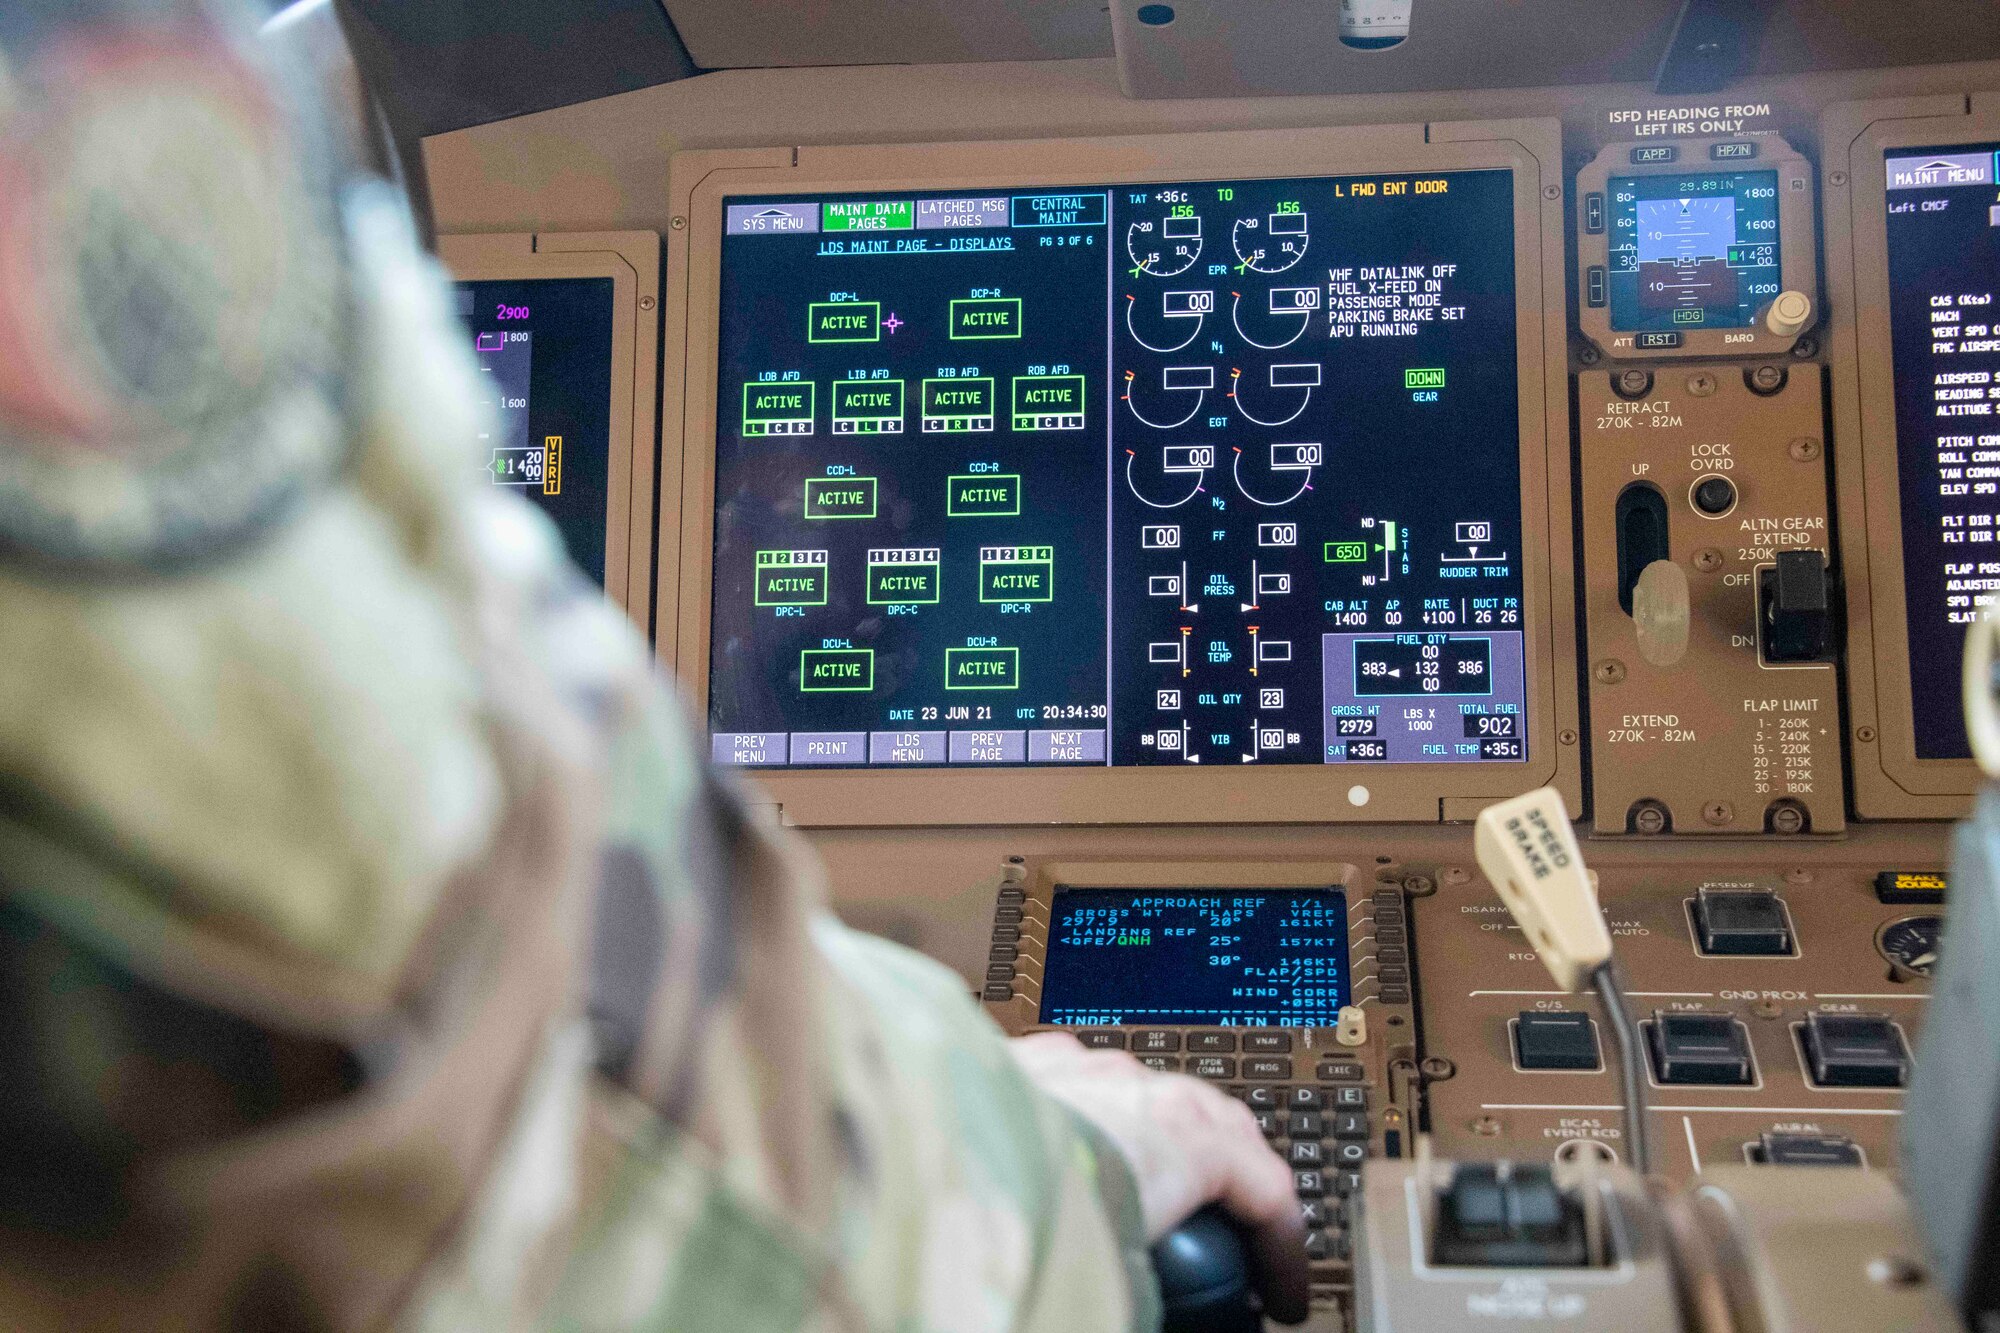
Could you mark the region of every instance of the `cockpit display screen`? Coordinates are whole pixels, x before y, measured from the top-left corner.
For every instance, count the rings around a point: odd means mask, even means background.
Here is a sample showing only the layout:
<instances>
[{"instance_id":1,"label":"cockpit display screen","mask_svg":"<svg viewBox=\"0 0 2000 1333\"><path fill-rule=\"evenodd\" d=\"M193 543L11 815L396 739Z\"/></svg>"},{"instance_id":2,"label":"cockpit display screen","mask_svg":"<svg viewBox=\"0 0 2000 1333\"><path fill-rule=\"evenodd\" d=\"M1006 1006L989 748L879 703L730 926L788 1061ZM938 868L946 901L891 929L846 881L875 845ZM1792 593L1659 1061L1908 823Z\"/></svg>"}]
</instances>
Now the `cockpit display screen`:
<instances>
[{"instance_id":1,"label":"cockpit display screen","mask_svg":"<svg viewBox=\"0 0 2000 1333\"><path fill-rule=\"evenodd\" d=\"M1675 331L1748 328L1781 290L1778 177L1774 170L1733 172L1697 172L1616 177L1609 181L1610 258L1609 273L1611 328L1620 331Z\"/></svg>"},{"instance_id":2,"label":"cockpit display screen","mask_svg":"<svg viewBox=\"0 0 2000 1333\"><path fill-rule=\"evenodd\" d=\"M1514 177L1496 169L1158 184L733 198L723 200L709 697L712 755L718 763L807 767L1524 762L1527 756Z\"/></svg>"},{"instance_id":3,"label":"cockpit display screen","mask_svg":"<svg viewBox=\"0 0 2000 1333\"><path fill-rule=\"evenodd\" d=\"M480 441L479 469L485 482L523 496L545 511L556 524L571 560L601 587L605 581L610 455L614 282L609 277L463 281L456 285L459 313L469 328L481 396L495 432Z\"/></svg>"},{"instance_id":4,"label":"cockpit display screen","mask_svg":"<svg viewBox=\"0 0 2000 1333\"><path fill-rule=\"evenodd\" d=\"M1968 625L2000 598L2000 368L2000 186L1996 186L1996 143L1926 150L1897 148L1886 159L1889 304L1908 643L1916 757L1920 759L1965 759L1971 754L1962 714L1959 662Z\"/></svg>"},{"instance_id":5,"label":"cockpit display screen","mask_svg":"<svg viewBox=\"0 0 2000 1333\"><path fill-rule=\"evenodd\" d=\"M1152 890L1059 889L1053 898L1038 1022L1071 1026L1154 1024L1213 1026L1332 1027L1349 998L1347 901L1341 890L1182 889Z\"/></svg>"}]
</instances>

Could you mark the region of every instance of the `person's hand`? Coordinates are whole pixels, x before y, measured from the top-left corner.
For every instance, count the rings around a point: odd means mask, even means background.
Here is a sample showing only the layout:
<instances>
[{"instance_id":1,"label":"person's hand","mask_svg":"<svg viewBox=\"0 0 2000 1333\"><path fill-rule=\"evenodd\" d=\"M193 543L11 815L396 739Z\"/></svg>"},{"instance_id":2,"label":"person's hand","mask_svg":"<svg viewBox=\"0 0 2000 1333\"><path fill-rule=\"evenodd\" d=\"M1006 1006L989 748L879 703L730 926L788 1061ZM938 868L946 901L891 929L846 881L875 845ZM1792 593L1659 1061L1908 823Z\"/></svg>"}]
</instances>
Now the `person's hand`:
<instances>
[{"instance_id":1,"label":"person's hand","mask_svg":"<svg viewBox=\"0 0 2000 1333\"><path fill-rule=\"evenodd\" d=\"M1027 1036L1011 1043L1015 1058L1035 1085L1088 1119L1118 1147L1135 1174L1149 1242L1155 1242L1203 1205L1218 1201L1247 1231L1258 1283L1272 1317L1293 1321L1304 1316L1308 1283L1304 1246L1304 1224L1290 1169L1269 1146L1248 1107L1198 1079L1153 1071L1122 1050L1086 1049L1070 1034L1050 1032Z\"/></svg>"}]
</instances>

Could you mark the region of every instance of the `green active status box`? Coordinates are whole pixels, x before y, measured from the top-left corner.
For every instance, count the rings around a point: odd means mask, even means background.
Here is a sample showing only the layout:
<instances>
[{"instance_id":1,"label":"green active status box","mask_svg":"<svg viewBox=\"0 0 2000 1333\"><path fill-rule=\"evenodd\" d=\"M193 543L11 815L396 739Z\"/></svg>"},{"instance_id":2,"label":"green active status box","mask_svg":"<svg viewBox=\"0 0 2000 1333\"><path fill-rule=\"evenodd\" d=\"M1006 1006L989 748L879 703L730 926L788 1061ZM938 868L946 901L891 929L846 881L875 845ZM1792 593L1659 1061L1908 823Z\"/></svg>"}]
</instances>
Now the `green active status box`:
<instances>
[{"instance_id":1,"label":"green active status box","mask_svg":"<svg viewBox=\"0 0 2000 1333\"><path fill-rule=\"evenodd\" d=\"M874 649L807 649L800 652L800 688L802 692L866 692L873 689Z\"/></svg>"},{"instance_id":2,"label":"green active status box","mask_svg":"<svg viewBox=\"0 0 2000 1333\"><path fill-rule=\"evenodd\" d=\"M950 305L949 336L954 340L996 340L1019 339L1023 336L1022 298L969 298L951 300Z\"/></svg>"},{"instance_id":3,"label":"green active status box","mask_svg":"<svg viewBox=\"0 0 2000 1333\"><path fill-rule=\"evenodd\" d=\"M1368 544L1364 541L1339 541L1325 543L1324 559L1328 563L1365 563L1369 558Z\"/></svg>"},{"instance_id":4,"label":"green active status box","mask_svg":"<svg viewBox=\"0 0 2000 1333\"><path fill-rule=\"evenodd\" d=\"M816 385L808 381L746 382L743 391L743 436L796 435L812 433L816 402Z\"/></svg>"},{"instance_id":5,"label":"green active status box","mask_svg":"<svg viewBox=\"0 0 2000 1333\"><path fill-rule=\"evenodd\" d=\"M947 648L946 653L946 690L1016 690L1020 688L1019 673L1019 649L1015 647L982 647L978 648Z\"/></svg>"},{"instance_id":6,"label":"green active status box","mask_svg":"<svg viewBox=\"0 0 2000 1333\"><path fill-rule=\"evenodd\" d=\"M993 475L954 475L948 478L948 517L1011 517L1020 515L1022 494L1021 477L1017 474L997 474Z\"/></svg>"},{"instance_id":7,"label":"green active status box","mask_svg":"<svg viewBox=\"0 0 2000 1333\"><path fill-rule=\"evenodd\" d=\"M1081 375L1016 376L1013 380L1013 430L1024 431L1083 429L1086 400L1085 377Z\"/></svg>"},{"instance_id":8,"label":"green active status box","mask_svg":"<svg viewBox=\"0 0 2000 1333\"><path fill-rule=\"evenodd\" d=\"M1018 546L1014 547L982 547L980 554L980 602L1048 602L1053 600L1053 546Z\"/></svg>"},{"instance_id":9,"label":"green active status box","mask_svg":"<svg viewBox=\"0 0 2000 1333\"><path fill-rule=\"evenodd\" d=\"M832 429L835 434L851 434L902 433L904 418L904 380L837 380L832 385Z\"/></svg>"},{"instance_id":10,"label":"green active status box","mask_svg":"<svg viewBox=\"0 0 2000 1333\"><path fill-rule=\"evenodd\" d=\"M1404 374L1405 389L1433 389L1446 387L1446 372L1444 368L1406 368Z\"/></svg>"},{"instance_id":11,"label":"green active status box","mask_svg":"<svg viewBox=\"0 0 2000 1333\"><path fill-rule=\"evenodd\" d=\"M759 550L755 557L755 606L823 606L828 604L828 585L827 550Z\"/></svg>"},{"instance_id":12,"label":"green active status box","mask_svg":"<svg viewBox=\"0 0 2000 1333\"><path fill-rule=\"evenodd\" d=\"M810 304L808 314L808 338L811 343L848 343L880 341L880 302L828 302Z\"/></svg>"},{"instance_id":13,"label":"green active status box","mask_svg":"<svg viewBox=\"0 0 2000 1333\"><path fill-rule=\"evenodd\" d=\"M992 378L923 379L921 387L921 409L924 432L953 432L992 431L996 409L994 382Z\"/></svg>"},{"instance_id":14,"label":"green active status box","mask_svg":"<svg viewBox=\"0 0 2000 1333\"><path fill-rule=\"evenodd\" d=\"M915 200L864 201L823 204L822 230L826 232L852 232L914 230Z\"/></svg>"},{"instance_id":15,"label":"green active status box","mask_svg":"<svg viewBox=\"0 0 2000 1333\"><path fill-rule=\"evenodd\" d=\"M850 478L807 478L804 490L804 517L809 520L855 519L871 519L876 516L878 481L872 477Z\"/></svg>"},{"instance_id":16,"label":"green active status box","mask_svg":"<svg viewBox=\"0 0 2000 1333\"><path fill-rule=\"evenodd\" d=\"M867 556L867 582L866 601L870 604L935 604L940 601L940 548L871 549Z\"/></svg>"}]
</instances>

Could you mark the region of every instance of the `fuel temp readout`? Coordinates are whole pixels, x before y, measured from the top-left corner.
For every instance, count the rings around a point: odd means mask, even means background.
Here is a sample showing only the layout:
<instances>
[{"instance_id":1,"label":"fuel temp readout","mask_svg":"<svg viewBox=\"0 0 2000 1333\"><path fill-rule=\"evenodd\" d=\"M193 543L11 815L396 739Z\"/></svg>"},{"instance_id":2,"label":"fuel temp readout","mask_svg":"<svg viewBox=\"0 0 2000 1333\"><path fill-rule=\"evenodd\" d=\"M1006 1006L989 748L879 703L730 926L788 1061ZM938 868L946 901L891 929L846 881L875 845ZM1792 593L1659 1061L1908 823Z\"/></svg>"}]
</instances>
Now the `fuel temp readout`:
<instances>
[{"instance_id":1,"label":"fuel temp readout","mask_svg":"<svg viewBox=\"0 0 2000 1333\"><path fill-rule=\"evenodd\" d=\"M1039 1021L1084 1026L1148 1023L1236 1026L1333 1026L1347 998L1347 907L1344 893L1336 889L1143 891L1059 889L1051 915Z\"/></svg>"}]
</instances>

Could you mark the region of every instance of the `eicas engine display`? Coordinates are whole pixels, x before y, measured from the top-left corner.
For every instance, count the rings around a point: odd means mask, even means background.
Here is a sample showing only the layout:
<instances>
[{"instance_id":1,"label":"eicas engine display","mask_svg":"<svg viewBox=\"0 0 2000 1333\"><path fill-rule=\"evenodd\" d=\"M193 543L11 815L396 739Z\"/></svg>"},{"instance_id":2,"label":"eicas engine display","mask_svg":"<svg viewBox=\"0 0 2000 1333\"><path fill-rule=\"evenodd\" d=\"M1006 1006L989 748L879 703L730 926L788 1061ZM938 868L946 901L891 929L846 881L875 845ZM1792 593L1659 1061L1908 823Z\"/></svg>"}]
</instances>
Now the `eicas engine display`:
<instances>
[{"instance_id":1,"label":"eicas engine display","mask_svg":"<svg viewBox=\"0 0 2000 1333\"><path fill-rule=\"evenodd\" d=\"M760 765L1138 765L1180 763L1521 763L1526 757L1513 173L1481 170L1272 180L731 199L724 204L709 701L715 760Z\"/></svg>"}]
</instances>

